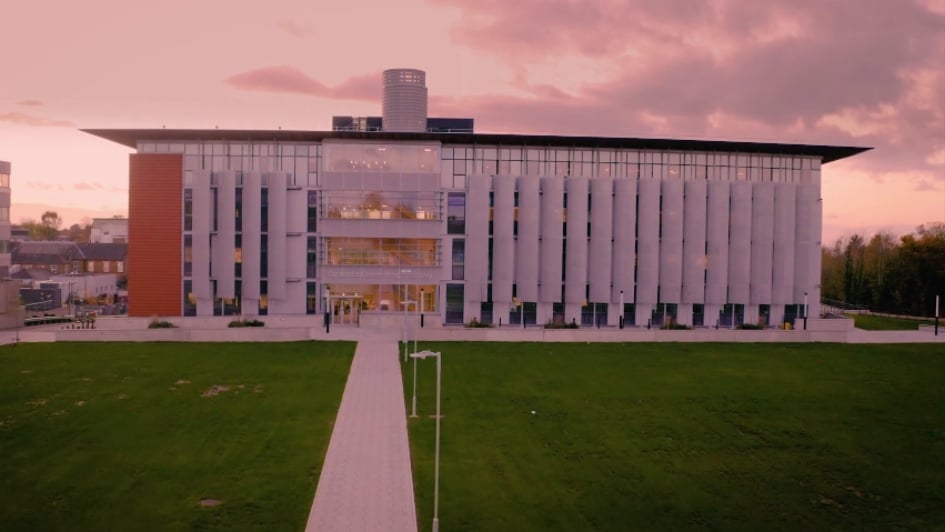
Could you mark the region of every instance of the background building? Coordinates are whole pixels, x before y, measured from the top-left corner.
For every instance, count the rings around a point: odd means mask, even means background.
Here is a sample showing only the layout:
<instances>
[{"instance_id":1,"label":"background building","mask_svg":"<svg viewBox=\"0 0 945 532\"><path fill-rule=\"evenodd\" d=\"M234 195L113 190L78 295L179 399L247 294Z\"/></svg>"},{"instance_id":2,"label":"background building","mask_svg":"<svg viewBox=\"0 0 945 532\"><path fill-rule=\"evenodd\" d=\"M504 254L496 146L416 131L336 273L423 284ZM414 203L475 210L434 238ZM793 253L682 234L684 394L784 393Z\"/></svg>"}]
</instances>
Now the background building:
<instances>
[{"instance_id":1,"label":"background building","mask_svg":"<svg viewBox=\"0 0 945 532\"><path fill-rule=\"evenodd\" d=\"M128 218L114 218L94 218L92 222L89 239L90 243L112 244L125 244L128 240Z\"/></svg>"},{"instance_id":2,"label":"background building","mask_svg":"<svg viewBox=\"0 0 945 532\"><path fill-rule=\"evenodd\" d=\"M10 179L11 173L11 163L4 161L0 161L0 279L4 279L8 277L11 264L11 226L10 217L11 195Z\"/></svg>"},{"instance_id":3,"label":"background building","mask_svg":"<svg viewBox=\"0 0 945 532\"><path fill-rule=\"evenodd\" d=\"M129 211L129 315L314 314L329 311L336 322L399 322L401 312L423 306L430 324L479 321L525 324L559 323L657 325L672 321L689 325L778 324L797 316L806 298L816 316L820 299L821 165L862 152L865 148L786 144L654 139L412 132L157 130L92 130L88 132L131 147Z\"/></svg>"}]
</instances>

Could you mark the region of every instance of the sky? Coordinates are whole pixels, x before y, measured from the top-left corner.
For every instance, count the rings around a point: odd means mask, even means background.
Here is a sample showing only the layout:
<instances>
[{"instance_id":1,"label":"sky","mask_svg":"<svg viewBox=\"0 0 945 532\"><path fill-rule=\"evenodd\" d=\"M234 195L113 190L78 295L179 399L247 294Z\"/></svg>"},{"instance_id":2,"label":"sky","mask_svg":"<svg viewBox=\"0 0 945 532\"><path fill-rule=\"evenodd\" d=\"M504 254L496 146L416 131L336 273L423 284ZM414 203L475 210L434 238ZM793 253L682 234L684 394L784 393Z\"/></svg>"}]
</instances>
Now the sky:
<instances>
[{"instance_id":1,"label":"sky","mask_svg":"<svg viewBox=\"0 0 945 532\"><path fill-rule=\"evenodd\" d=\"M381 115L381 71L390 67L426 70L430 116L475 117L477 132L706 139L866 146L874 150L823 168L824 244L855 233L870 235L880 230L903 236L920 224L945 220L945 0L514 0L270 0L266 2L166 0L145 3L111 0L72 2L7 2L0 17L0 160L12 161L12 221L16 223L54 209L68 225L93 217L127 214L128 149L78 131L82 128L330 129L331 115Z\"/></svg>"}]
</instances>

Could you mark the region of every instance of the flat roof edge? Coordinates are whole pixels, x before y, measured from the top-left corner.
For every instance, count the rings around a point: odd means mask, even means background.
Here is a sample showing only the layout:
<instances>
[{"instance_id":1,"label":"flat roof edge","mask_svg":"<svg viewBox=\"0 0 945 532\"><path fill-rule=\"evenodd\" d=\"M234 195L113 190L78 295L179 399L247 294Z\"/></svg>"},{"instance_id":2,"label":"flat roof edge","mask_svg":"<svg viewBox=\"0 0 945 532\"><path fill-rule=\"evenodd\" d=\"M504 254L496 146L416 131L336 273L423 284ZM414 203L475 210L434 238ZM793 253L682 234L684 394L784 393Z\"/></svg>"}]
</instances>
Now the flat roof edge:
<instances>
[{"instance_id":1,"label":"flat roof edge","mask_svg":"<svg viewBox=\"0 0 945 532\"><path fill-rule=\"evenodd\" d=\"M209 141L214 140L260 142L314 142L329 139L374 140L415 140L438 141L450 144L504 144L599 148L619 148L645 150L733 152L820 156L825 164L870 151L873 147L841 146L766 142L619 137L564 136L527 134L455 133L427 133L334 131L273 130L163 129L80 129L80 131L135 149L139 141Z\"/></svg>"}]
</instances>

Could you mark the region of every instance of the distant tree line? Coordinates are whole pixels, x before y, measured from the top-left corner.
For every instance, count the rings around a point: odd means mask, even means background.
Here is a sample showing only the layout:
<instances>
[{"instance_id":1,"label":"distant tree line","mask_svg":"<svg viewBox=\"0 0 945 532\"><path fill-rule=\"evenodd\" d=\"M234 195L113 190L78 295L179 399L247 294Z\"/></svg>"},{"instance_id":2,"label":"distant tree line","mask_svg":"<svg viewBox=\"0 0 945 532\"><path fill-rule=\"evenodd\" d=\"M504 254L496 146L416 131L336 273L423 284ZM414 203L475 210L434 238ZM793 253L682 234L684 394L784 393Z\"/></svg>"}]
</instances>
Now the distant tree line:
<instances>
[{"instance_id":1,"label":"distant tree line","mask_svg":"<svg viewBox=\"0 0 945 532\"><path fill-rule=\"evenodd\" d=\"M945 299L945 223L934 223L917 227L915 232L897 239L891 233L883 232L875 234L867 241L863 236L855 234L844 241L840 239L833 246L822 248L822 297L865 307L873 311L922 316L933 316L936 293Z\"/></svg>"},{"instance_id":2,"label":"distant tree line","mask_svg":"<svg viewBox=\"0 0 945 532\"><path fill-rule=\"evenodd\" d=\"M90 241L91 225L91 220L84 219L82 224L74 224L67 228L62 228L63 223L62 220L56 211L45 211L41 217L40 222L33 219L23 219L19 224L20 227L27 230L31 240L67 240L79 243Z\"/></svg>"}]
</instances>

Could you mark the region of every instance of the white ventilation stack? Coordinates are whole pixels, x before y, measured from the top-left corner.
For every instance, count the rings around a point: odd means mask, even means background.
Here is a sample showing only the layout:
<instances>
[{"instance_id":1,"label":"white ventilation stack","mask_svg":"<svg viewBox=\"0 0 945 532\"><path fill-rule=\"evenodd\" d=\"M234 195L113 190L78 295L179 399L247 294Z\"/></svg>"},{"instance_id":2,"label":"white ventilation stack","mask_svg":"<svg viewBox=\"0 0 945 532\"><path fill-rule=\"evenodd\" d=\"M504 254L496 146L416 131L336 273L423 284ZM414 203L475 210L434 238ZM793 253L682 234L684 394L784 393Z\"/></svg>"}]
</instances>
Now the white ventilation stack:
<instances>
[{"instance_id":1,"label":"white ventilation stack","mask_svg":"<svg viewBox=\"0 0 945 532\"><path fill-rule=\"evenodd\" d=\"M425 85L425 72L417 69L390 69L383 72L383 130L399 132L425 132L427 119L427 89Z\"/></svg>"}]
</instances>

